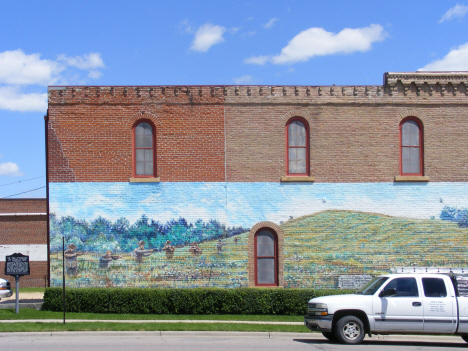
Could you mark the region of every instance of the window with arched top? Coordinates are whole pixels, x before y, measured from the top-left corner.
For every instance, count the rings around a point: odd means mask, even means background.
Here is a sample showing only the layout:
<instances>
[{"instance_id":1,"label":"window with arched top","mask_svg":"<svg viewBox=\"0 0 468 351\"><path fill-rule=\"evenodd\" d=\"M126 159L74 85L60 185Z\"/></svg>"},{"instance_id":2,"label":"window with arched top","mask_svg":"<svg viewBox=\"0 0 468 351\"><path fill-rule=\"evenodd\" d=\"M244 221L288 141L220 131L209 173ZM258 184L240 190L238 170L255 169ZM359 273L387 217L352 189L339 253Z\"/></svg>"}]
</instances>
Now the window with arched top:
<instances>
[{"instance_id":1,"label":"window with arched top","mask_svg":"<svg viewBox=\"0 0 468 351\"><path fill-rule=\"evenodd\" d=\"M400 124L400 174L403 176L423 176L423 126L420 120L414 117L406 117Z\"/></svg>"},{"instance_id":2,"label":"window with arched top","mask_svg":"<svg viewBox=\"0 0 468 351\"><path fill-rule=\"evenodd\" d=\"M287 175L302 176L309 176L309 127L307 121L300 117L296 117L291 119L290 119L286 125L286 148L287 146L286 155Z\"/></svg>"},{"instance_id":3,"label":"window with arched top","mask_svg":"<svg viewBox=\"0 0 468 351\"><path fill-rule=\"evenodd\" d=\"M144 120L142 121L137 121L134 126L133 131L133 173L134 177L156 177L156 169L155 136L155 129L153 124L150 121Z\"/></svg>"},{"instance_id":4,"label":"window with arched top","mask_svg":"<svg viewBox=\"0 0 468 351\"><path fill-rule=\"evenodd\" d=\"M255 252L255 286L278 286L278 238L276 233L272 230L268 228L262 228L256 233L254 242Z\"/></svg>"}]
</instances>

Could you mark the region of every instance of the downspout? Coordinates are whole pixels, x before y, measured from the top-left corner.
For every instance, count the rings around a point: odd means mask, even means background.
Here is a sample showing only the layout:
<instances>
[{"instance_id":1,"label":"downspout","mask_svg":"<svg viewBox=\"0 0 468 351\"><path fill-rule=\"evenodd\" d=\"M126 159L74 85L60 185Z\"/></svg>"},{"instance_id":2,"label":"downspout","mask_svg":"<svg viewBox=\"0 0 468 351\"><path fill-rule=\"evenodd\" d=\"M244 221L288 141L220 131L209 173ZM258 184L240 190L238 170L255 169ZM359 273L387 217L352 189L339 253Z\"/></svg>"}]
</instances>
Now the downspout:
<instances>
[{"instance_id":1,"label":"downspout","mask_svg":"<svg viewBox=\"0 0 468 351\"><path fill-rule=\"evenodd\" d=\"M47 287L50 287L50 224L49 201L49 165L48 142L48 136L49 114L49 110L47 110L47 114L44 118L45 124L45 137L46 169L46 202L47 224Z\"/></svg>"}]
</instances>

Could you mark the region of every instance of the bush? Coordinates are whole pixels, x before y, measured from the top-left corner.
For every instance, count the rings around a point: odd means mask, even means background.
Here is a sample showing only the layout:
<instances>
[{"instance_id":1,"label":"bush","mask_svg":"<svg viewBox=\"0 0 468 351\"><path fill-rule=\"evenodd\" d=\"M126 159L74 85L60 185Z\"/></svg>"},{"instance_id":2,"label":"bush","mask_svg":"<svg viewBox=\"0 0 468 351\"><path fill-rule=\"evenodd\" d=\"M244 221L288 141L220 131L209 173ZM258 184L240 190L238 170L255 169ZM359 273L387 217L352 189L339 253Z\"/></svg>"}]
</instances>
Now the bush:
<instances>
[{"instance_id":1,"label":"bush","mask_svg":"<svg viewBox=\"0 0 468 351\"><path fill-rule=\"evenodd\" d=\"M260 288L221 289L215 288L173 289L110 288L67 288L66 293L66 302L65 307L67 312L108 313L125 314L193 314L198 315L207 314L282 315L305 315L307 311L307 303L309 299L319 296L352 293L352 290L332 290ZM63 311L63 301L62 288L47 288L45 292L43 309L50 311Z\"/></svg>"}]
</instances>

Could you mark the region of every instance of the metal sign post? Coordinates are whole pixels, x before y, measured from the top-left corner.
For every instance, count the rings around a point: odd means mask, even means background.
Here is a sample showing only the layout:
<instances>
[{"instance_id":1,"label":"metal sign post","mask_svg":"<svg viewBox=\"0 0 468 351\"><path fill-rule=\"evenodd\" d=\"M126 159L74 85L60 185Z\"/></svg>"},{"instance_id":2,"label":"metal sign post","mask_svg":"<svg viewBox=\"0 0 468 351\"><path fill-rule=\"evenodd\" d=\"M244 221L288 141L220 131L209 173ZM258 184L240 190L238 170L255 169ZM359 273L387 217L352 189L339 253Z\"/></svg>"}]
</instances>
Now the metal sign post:
<instances>
[{"instance_id":1,"label":"metal sign post","mask_svg":"<svg viewBox=\"0 0 468 351\"><path fill-rule=\"evenodd\" d=\"M16 313L19 313L19 280L20 276L30 275L29 256L24 255L20 253L16 253L6 257L5 262L5 275L13 276L15 277L16 307L15 309Z\"/></svg>"},{"instance_id":2,"label":"metal sign post","mask_svg":"<svg viewBox=\"0 0 468 351\"><path fill-rule=\"evenodd\" d=\"M66 238L62 237L63 244L62 255L63 260L62 265L63 283L63 290L62 294L63 300L63 324L67 323L66 322L65 315L66 310L65 301L65 252L65 239Z\"/></svg>"}]
</instances>

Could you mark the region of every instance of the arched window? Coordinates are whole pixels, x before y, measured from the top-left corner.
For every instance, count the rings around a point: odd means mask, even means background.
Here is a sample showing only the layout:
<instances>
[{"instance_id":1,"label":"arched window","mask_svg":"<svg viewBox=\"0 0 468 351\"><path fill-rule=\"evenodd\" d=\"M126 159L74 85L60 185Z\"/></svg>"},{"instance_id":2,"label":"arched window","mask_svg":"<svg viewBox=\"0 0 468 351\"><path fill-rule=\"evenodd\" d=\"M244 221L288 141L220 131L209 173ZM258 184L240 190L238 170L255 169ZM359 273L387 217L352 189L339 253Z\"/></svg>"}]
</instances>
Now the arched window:
<instances>
[{"instance_id":1,"label":"arched window","mask_svg":"<svg viewBox=\"0 0 468 351\"><path fill-rule=\"evenodd\" d=\"M153 125L150 121L144 120L135 123L133 130L133 171L134 177L156 177L155 146L155 129Z\"/></svg>"},{"instance_id":2,"label":"arched window","mask_svg":"<svg viewBox=\"0 0 468 351\"><path fill-rule=\"evenodd\" d=\"M255 286L278 286L278 255L277 234L272 230L268 228L263 228L256 232L254 246L255 244Z\"/></svg>"},{"instance_id":3,"label":"arched window","mask_svg":"<svg viewBox=\"0 0 468 351\"><path fill-rule=\"evenodd\" d=\"M400 123L400 174L408 176L423 176L423 127L421 121L413 117L407 117Z\"/></svg>"},{"instance_id":4,"label":"arched window","mask_svg":"<svg viewBox=\"0 0 468 351\"><path fill-rule=\"evenodd\" d=\"M295 117L288 121L286 128L286 142L287 148L286 152L287 168L287 175L304 176L309 176L309 130L308 123L303 118Z\"/></svg>"}]
</instances>

